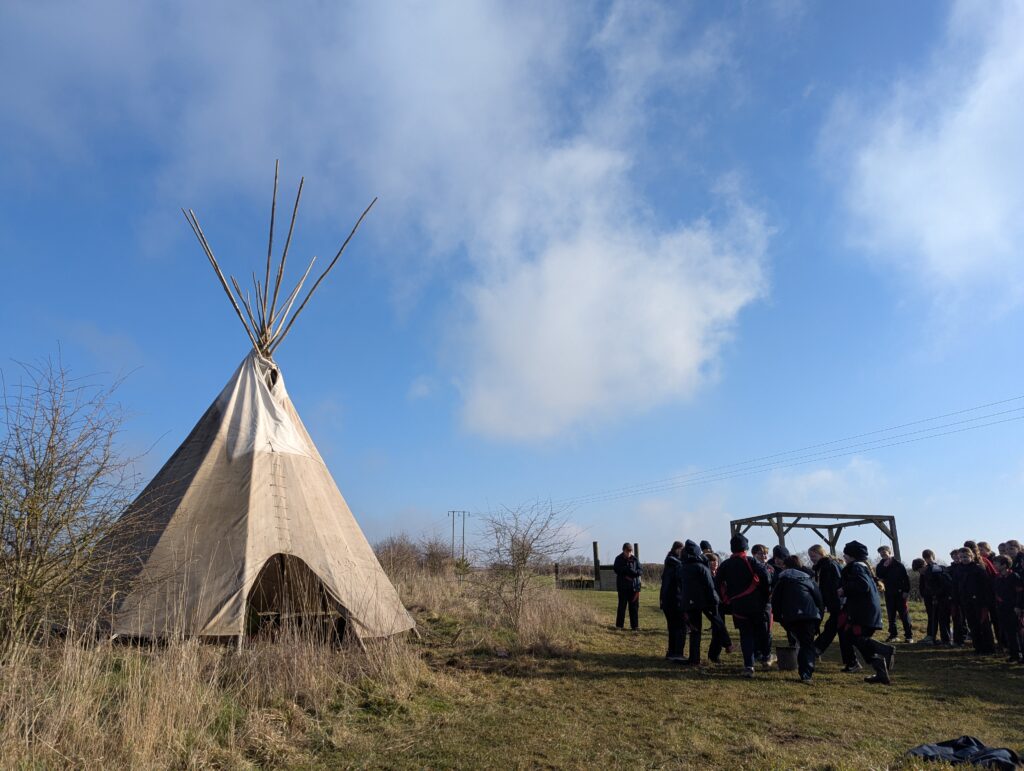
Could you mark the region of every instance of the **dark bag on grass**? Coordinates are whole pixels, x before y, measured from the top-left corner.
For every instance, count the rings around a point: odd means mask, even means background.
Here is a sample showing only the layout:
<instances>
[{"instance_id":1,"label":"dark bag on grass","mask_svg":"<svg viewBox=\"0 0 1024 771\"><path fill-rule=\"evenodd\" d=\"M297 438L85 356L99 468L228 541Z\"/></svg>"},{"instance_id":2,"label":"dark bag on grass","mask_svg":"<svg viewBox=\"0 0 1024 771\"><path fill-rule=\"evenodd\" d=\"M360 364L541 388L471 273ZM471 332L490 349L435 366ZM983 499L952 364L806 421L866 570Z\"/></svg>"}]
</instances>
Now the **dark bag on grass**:
<instances>
[{"instance_id":1,"label":"dark bag on grass","mask_svg":"<svg viewBox=\"0 0 1024 771\"><path fill-rule=\"evenodd\" d=\"M1020 768L1022 763L1020 756L1010 749L988 747L975 737L962 736L956 739L934 744L925 744L915 747L908 751L909 756L933 761L944 762L954 765L972 765L1009 771Z\"/></svg>"}]
</instances>

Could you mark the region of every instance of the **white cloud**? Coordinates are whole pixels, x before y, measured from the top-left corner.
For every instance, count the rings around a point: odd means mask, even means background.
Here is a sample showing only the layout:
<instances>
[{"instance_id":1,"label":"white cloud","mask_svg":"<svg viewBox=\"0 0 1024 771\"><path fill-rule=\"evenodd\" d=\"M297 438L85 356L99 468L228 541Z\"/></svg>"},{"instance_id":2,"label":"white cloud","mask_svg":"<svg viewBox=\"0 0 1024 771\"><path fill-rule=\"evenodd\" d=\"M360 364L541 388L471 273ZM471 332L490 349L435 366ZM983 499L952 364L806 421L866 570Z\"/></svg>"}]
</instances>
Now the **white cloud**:
<instances>
[{"instance_id":1,"label":"white cloud","mask_svg":"<svg viewBox=\"0 0 1024 771\"><path fill-rule=\"evenodd\" d=\"M50 145L75 158L112 152L105 142L140 144L160 162L156 214L145 227L150 242L173 220L180 202L210 205L242 195L264 200L271 158L282 157L286 173L308 172L306 217L355 213L373 193L382 200L368 226L391 257L399 293L407 294L429 275L458 276L463 304L454 333L457 366L464 375L465 423L472 431L515 440L538 440L689 396L706 378L741 309L764 292L763 263L769 232L763 217L735 188L718 214L662 225L631 175L644 147L645 117L655 96L699 121L698 96L731 72L732 36L722 25L699 26L674 4L616 2L594 19L592 7L548 3L382 4L288 8L186 4L171 11L112 1L99 12L104 28L96 35L94 10L25 5L10 17L12 45L0 54L0 66L32 75L16 79L0 120L37 150Z\"/></svg>"},{"instance_id":2,"label":"white cloud","mask_svg":"<svg viewBox=\"0 0 1024 771\"><path fill-rule=\"evenodd\" d=\"M474 364L466 391L466 419L470 426L487 434L523 439L549 438L586 421L639 412L672 399L689 395L700 385L740 310L762 291L760 260L765 250L766 230L760 214L739 206L727 226L718 229L703 221L668 233L652 233L635 224L623 222L612 228L613 212L586 222L560 240L552 241L534 260L519 262L499 277L488 276L469 291L475 324L467 342Z\"/></svg>"},{"instance_id":3,"label":"white cloud","mask_svg":"<svg viewBox=\"0 0 1024 771\"><path fill-rule=\"evenodd\" d=\"M407 393L407 398L411 401L416 401L428 398L433 395L436 389L436 383L435 379L427 375L419 375L413 379L409 386Z\"/></svg>"},{"instance_id":4,"label":"white cloud","mask_svg":"<svg viewBox=\"0 0 1024 771\"><path fill-rule=\"evenodd\" d=\"M856 243L871 252L876 259L922 278L930 290L946 296L968 295L981 288L1005 304L1024 300L1024 261L1020 255L1024 236L1024 89L1024 3L1005 2L980 6L966 2L954 6L948 23L947 38L925 74L898 79L884 99L877 101L847 97L839 102L822 138L830 161L836 161Z\"/></svg>"},{"instance_id":5,"label":"white cloud","mask_svg":"<svg viewBox=\"0 0 1024 771\"><path fill-rule=\"evenodd\" d=\"M793 473L782 470L772 472L766 482L766 498L775 502L771 510L784 511L888 515L894 503L889 482L880 463L855 455L844 466L818 469L801 473Z\"/></svg>"}]
</instances>

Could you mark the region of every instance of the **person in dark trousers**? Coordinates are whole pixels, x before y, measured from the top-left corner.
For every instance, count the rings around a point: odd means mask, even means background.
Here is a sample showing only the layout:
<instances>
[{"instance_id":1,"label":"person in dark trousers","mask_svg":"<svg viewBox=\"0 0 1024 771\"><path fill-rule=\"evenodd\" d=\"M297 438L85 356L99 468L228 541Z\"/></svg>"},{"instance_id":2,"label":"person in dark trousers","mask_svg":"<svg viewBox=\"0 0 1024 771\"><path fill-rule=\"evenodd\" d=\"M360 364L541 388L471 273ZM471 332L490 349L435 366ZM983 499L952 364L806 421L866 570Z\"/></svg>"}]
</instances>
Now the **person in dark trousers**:
<instances>
[{"instance_id":1,"label":"person in dark trousers","mask_svg":"<svg viewBox=\"0 0 1024 771\"><path fill-rule=\"evenodd\" d=\"M893 646L871 639L875 632L882 629L881 605L874 577L867 562L869 552L865 545L857 541L851 541L844 546L843 556L846 563L841 575L842 583L838 591L840 597L844 599L842 634L846 635L849 642L874 669L876 674L864 679L867 683L887 685L891 683L890 673L893 667L895 650Z\"/></svg>"},{"instance_id":2,"label":"person in dark trousers","mask_svg":"<svg viewBox=\"0 0 1024 771\"><path fill-rule=\"evenodd\" d=\"M973 551L966 547L960 550L960 595L964 616L968 626L975 651L980 654L991 654L996 652L991 619L994 602L991 576L983 564L976 561Z\"/></svg>"},{"instance_id":3,"label":"person in dark trousers","mask_svg":"<svg viewBox=\"0 0 1024 771\"><path fill-rule=\"evenodd\" d=\"M769 594L769 576L763 564L747 554L748 541L745 536L735 534L730 541L731 556L723 561L717 572L716 581L719 596L723 607L727 607L732 615L734 624L739 633L744 665L743 675L747 677L753 677L755 657L758 651L770 648L770 639L766 639L765 610Z\"/></svg>"},{"instance_id":4,"label":"person in dark trousers","mask_svg":"<svg viewBox=\"0 0 1024 771\"><path fill-rule=\"evenodd\" d=\"M1024 617L1024 579L1012 570L1013 562L1008 555L1000 555L993 560L998 572L994 586L996 608L1004 638L1004 643L1008 652L1008 660L1012 663L1024 663L1022 655L1024 648L1024 627L1021 622Z\"/></svg>"},{"instance_id":5,"label":"person in dark trousers","mask_svg":"<svg viewBox=\"0 0 1024 771\"><path fill-rule=\"evenodd\" d=\"M772 557L769 563L771 569L772 587L780 574L786 569L786 561L791 556L789 551L785 546L777 545L772 549ZM769 636L771 632L771 628L776 617L771 603L769 603ZM789 647L796 647L797 641L791 632L786 630L787 639ZM812 575L811 571L801 567L806 572L810 575Z\"/></svg>"},{"instance_id":6,"label":"person in dark trousers","mask_svg":"<svg viewBox=\"0 0 1024 771\"><path fill-rule=\"evenodd\" d=\"M822 545L816 544L808 549L808 555L812 563L815 580L820 591L828 616L814 644L817 653L820 657L828 648L836 637L840 615L841 602L837 591L841 584L841 568L838 562L830 556ZM850 661L843 661L845 666Z\"/></svg>"},{"instance_id":7,"label":"person in dark trousers","mask_svg":"<svg viewBox=\"0 0 1024 771\"><path fill-rule=\"evenodd\" d=\"M1011 559L1012 563L1011 569L1024 580L1024 550L1018 540L1011 539L1006 542L1006 556Z\"/></svg>"},{"instance_id":8,"label":"person in dark trousers","mask_svg":"<svg viewBox=\"0 0 1024 771\"><path fill-rule=\"evenodd\" d=\"M720 663L720 657L723 650L727 653L731 653L733 649L733 644L724 620L721 602L712 609L705 609L704 614L710 623L711 631L711 640L708 652L708 659L714 664ZM718 555L713 551L703 549L704 544L711 545L702 540L702 550L705 557L713 579L716 577L720 562Z\"/></svg>"},{"instance_id":9,"label":"person in dark trousers","mask_svg":"<svg viewBox=\"0 0 1024 771\"><path fill-rule=\"evenodd\" d=\"M989 576L992 582L998 574L998 571L992 561L990 554L990 550L985 542L976 542L972 540L968 540L964 542L963 547L969 550L972 556L972 561L983 566ZM993 638L996 645L1003 639L998 625L998 617L994 610L994 600L988 622L992 626ZM981 548L984 544L985 548Z\"/></svg>"},{"instance_id":10,"label":"person in dark trousers","mask_svg":"<svg viewBox=\"0 0 1024 771\"><path fill-rule=\"evenodd\" d=\"M759 645L756 656L764 668L770 667L774 659L771 648L772 631L773 621L771 604L769 600L765 606L761 621L765 629L758 635ZM755 544L751 551L752 556L764 567L769 579L768 593L770 597L771 584L773 584L776 571L773 562L769 557L769 551L766 545L760 544Z\"/></svg>"},{"instance_id":11,"label":"person in dark trousers","mask_svg":"<svg viewBox=\"0 0 1024 771\"><path fill-rule=\"evenodd\" d=\"M929 564L924 558L915 558L912 562L912 570L919 576L918 581L919 593L926 612L926 629L925 636L921 639L921 643L934 643L936 636L936 627L934 617L934 603L930 588L927 583L923 569ZM926 549L924 553L931 554L930 550Z\"/></svg>"},{"instance_id":12,"label":"person in dark trousers","mask_svg":"<svg viewBox=\"0 0 1024 771\"><path fill-rule=\"evenodd\" d=\"M889 634L886 643L898 640L896 621L898 615L902 624L905 642L913 643L913 634L908 605L910 590L910 581L908 573L904 565L893 557L890 547L882 545L877 549L880 559L875 569L876 577L883 582Z\"/></svg>"},{"instance_id":13,"label":"person in dark trousers","mask_svg":"<svg viewBox=\"0 0 1024 771\"><path fill-rule=\"evenodd\" d=\"M699 665L702 634L702 624L705 612L713 612L717 607L719 599L710 570L697 543L687 539L684 546L682 561L683 591L684 603L683 608L689 633L689 657L686 663L694 666Z\"/></svg>"},{"instance_id":14,"label":"person in dark trousers","mask_svg":"<svg viewBox=\"0 0 1024 771\"><path fill-rule=\"evenodd\" d=\"M950 614L952 630L952 643L954 647L961 647L965 644L968 632L963 597L963 570L964 566L961 562L961 549L955 549L950 552L951 562L947 569L951 579L950 594Z\"/></svg>"},{"instance_id":15,"label":"person in dark trousers","mask_svg":"<svg viewBox=\"0 0 1024 771\"><path fill-rule=\"evenodd\" d=\"M951 645L950 628L950 595L952 580L948 572L941 565L918 558L913 561L912 570L919 575L919 590L928 614L928 634L919 641L923 644Z\"/></svg>"},{"instance_id":16,"label":"person in dark trousers","mask_svg":"<svg viewBox=\"0 0 1024 771\"><path fill-rule=\"evenodd\" d=\"M629 543L624 543L622 553L616 556L613 564L613 568L616 575L616 585L618 596L618 604L616 616L616 627L620 629L624 628L625 613L628 606L631 630L636 631L639 626L638 614L641 585L642 568L639 562L633 554L633 546Z\"/></svg>"},{"instance_id":17,"label":"person in dark trousers","mask_svg":"<svg viewBox=\"0 0 1024 771\"><path fill-rule=\"evenodd\" d=\"M798 644L798 671L801 682L811 684L814 671L816 654L814 640L825 606L821 592L814 580L803 567L798 556L792 555L784 560L784 569L778 573L772 592L772 605L774 615Z\"/></svg>"},{"instance_id":18,"label":"person in dark trousers","mask_svg":"<svg viewBox=\"0 0 1024 771\"><path fill-rule=\"evenodd\" d=\"M662 575L660 597L660 606L665 616L668 634L668 647L665 659L675 662L684 662L685 627L683 605L684 599L683 590L682 555L684 544L675 540L665 559Z\"/></svg>"}]
</instances>

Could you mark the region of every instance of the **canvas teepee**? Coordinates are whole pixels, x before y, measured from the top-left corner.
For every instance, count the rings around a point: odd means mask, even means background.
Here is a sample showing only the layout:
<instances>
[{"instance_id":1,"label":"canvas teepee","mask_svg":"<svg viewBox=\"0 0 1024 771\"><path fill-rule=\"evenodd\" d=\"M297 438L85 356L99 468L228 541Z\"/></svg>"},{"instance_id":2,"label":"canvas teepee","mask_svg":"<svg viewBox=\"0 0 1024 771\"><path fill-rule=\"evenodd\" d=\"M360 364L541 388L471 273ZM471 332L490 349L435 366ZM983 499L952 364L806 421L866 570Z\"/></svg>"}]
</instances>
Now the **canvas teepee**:
<instances>
[{"instance_id":1,"label":"canvas teepee","mask_svg":"<svg viewBox=\"0 0 1024 771\"><path fill-rule=\"evenodd\" d=\"M292 316L288 316L314 263L279 307L279 291L302 189L301 182L271 295L269 291L277 185L276 167L266 274L262 284L254 277L255 298L246 297L232 276L233 295L193 211L185 214L254 346L189 435L127 511L132 541L118 551L133 556L131 587L114 608L113 633L129 637L202 636L243 636L263 618L294 610L343 619L347 629L361 639L396 634L414 626L296 412L272 355L323 278L330 272L373 203L363 213L335 257L312 286Z\"/></svg>"}]
</instances>

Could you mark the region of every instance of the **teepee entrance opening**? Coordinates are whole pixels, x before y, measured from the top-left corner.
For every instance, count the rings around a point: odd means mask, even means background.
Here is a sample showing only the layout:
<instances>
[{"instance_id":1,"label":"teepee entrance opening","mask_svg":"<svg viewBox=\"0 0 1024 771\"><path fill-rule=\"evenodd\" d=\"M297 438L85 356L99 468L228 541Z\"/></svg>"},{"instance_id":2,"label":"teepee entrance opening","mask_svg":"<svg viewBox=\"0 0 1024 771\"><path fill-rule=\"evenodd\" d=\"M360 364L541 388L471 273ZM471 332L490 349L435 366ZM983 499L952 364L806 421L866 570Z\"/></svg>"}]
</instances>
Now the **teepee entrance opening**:
<instances>
[{"instance_id":1,"label":"teepee entrance opening","mask_svg":"<svg viewBox=\"0 0 1024 771\"><path fill-rule=\"evenodd\" d=\"M322 581L302 559L293 555L277 553L266 561L247 597L247 634L251 636L275 636L283 632L300 634L316 639L338 641L343 640L346 624L346 610L330 597Z\"/></svg>"}]
</instances>

